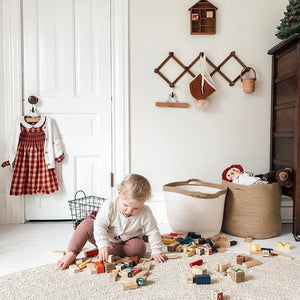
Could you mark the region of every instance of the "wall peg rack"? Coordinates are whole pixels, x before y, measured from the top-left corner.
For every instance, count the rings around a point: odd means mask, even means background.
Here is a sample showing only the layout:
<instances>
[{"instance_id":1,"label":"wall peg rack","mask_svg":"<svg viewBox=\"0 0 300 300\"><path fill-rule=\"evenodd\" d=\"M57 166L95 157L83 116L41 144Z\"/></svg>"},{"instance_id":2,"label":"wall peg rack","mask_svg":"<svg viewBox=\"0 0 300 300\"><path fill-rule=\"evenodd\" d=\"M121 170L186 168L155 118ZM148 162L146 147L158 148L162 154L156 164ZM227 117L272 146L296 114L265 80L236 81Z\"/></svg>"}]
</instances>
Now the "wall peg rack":
<instances>
[{"instance_id":1,"label":"wall peg rack","mask_svg":"<svg viewBox=\"0 0 300 300\"><path fill-rule=\"evenodd\" d=\"M160 76L167 82L170 87L174 88L176 83L187 73L188 73L193 77L197 76L191 71L192 66L200 59L200 57L204 55L204 52L200 52L198 56L187 66L184 65L174 54L174 52L170 52L166 59L156 68L155 67L154 72ZM217 67L206 55L206 60L209 65L213 68L212 72L209 74L212 76L217 73L218 73L228 82L230 86L234 86L235 83L239 80L241 75L243 75L247 72L249 72L251 68L246 66L243 61L240 60L235 51L232 51ZM172 83L161 71L162 67L171 59L172 59L181 66L183 70ZM240 73L232 80L227 77L221 69L232 57L241 65L243 69L242 74Z\"/></svg>"}]
</instances>

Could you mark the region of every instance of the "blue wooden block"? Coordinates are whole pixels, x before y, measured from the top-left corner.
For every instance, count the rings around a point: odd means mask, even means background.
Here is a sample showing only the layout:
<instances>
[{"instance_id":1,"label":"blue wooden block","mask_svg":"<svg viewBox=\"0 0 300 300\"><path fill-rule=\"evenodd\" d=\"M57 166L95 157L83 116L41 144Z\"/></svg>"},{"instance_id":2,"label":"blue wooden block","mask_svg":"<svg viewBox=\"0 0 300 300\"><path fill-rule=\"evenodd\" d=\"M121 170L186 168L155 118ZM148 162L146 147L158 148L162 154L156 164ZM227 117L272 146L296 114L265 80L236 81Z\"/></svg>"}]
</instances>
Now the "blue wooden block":
<instances>
[{"instance_id":1,"label":"blue wooden block","mask_svg":"<svg viewBox=\"0 0 300 300\"><path fill-rule=\"evenodd\" d=\"M230 246L232 246L237 245L237 241L233 240L234 241L230 241Z\"/></svg>"},{"instance_id":2,"label":"blue wooden block","mask_svg":"<svg viewBox=\"0 0 300 300\"><path fill-rule=\"evenodd\" d=\"M210 238L206 238L206 243L208 243L212 248L213 244Z\"/></svg>"},{"instance_id":3,"label":"blue wooden block","mask_svg":"<svg viewBox=\"0 0 300 300\"><path fill-rule=\"evenodd\" d=\"M209 274L204 274L202 275L195 275L195 283L198 284L211 284L211 278Z\"/></svg>"},{"instance_id":4,"label":"blue wooden block","mask_svg":"<svg viewBox=\"0 0 300 300\"><path fill-rule=\"evenodd\" d=\"M274 250L272 249L274 248L261 248L262 251L265 250L269 251L269 253Z\"/></svg>"},{"instance_id":5,"label":"blue wooden block","mask_svg":"<svg viewBox=\"0 0 300 300\"><path fill-rule=\"evenodd\" d=\"M192 237L187 237L187 238L181 241L180 240L180 244L186 244L193 243L194 242Z\"/></svg>"}]
</instances>

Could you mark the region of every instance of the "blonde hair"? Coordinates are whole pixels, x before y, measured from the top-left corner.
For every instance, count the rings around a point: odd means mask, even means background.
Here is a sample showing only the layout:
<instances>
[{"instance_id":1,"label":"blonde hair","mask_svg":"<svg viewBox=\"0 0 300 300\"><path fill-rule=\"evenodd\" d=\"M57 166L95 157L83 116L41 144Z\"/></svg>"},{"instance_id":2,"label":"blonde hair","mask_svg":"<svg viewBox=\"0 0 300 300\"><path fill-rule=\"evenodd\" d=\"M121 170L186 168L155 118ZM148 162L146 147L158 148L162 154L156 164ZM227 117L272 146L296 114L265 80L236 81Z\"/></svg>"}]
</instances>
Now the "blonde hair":
<instances>
[{"instance_id":1,"label":"blonde hair","mask_svg":"<svg viewBox=\"0 0 300 300\"><path fill-rule=\"evenodd\" d=\"M151 196L151 186L148 180L144 177L140 175L136 174L128 174L123 180L121 183L118 188L120 194L121 193L125 198L130 199L132 199L142 201L148 200Z\"/></svg>"}]
</instances>

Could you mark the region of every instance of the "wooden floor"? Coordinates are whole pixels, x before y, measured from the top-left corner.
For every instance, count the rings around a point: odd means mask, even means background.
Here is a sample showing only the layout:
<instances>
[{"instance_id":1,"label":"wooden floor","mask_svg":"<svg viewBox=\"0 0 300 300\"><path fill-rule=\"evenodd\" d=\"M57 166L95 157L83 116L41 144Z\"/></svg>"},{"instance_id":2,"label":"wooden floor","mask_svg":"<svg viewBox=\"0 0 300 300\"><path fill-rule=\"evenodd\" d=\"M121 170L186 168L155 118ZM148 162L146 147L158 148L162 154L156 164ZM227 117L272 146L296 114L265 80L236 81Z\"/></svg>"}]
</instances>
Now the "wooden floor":
<instances>
[{"instance_id":1,"label":"wooden floor","mask_svg":"<svg viewBox=\"0 0 300 300\"><path fill-rule=\"evenodd\" d=\"M58 258L52 256L52 250L66 250L69 239L73 231L72 222L34 222L17 225L0 225L0 275L8 274L30 268L56 262ZM291 242L291 250L285 252L293 257L293 259L300 260L300 243L295 241L292 234L292 228L291 224L283 224L281 235L274 238L262 240L253 240L253 243L259 244L264 247L277 249L277 242L280 241L284 243ZM243 238L235 237L228 235L228 240L234 240L238 241L238 245L231 247L228 251L234 253L249 253L249 244L245 243ZM171 231L167 224L159 224L161 233L167 233ZM88 249L92 246L88 243L84 249Z\"/></svg>"}]
</instances>

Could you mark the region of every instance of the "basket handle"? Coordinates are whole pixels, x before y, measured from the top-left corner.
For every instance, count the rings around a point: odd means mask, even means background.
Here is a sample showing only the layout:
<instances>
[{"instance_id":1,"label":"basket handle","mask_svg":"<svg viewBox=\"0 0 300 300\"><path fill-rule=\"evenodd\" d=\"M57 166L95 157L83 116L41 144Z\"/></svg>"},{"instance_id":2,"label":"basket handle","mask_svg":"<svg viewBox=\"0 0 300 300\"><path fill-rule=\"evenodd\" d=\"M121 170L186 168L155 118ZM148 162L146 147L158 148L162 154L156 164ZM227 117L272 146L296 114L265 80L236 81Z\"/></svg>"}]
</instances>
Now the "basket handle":
<instances>
[{"instance_id":1,"label":"basket handle","mask_svg":"<svg viewBox=\"0 0 300 300\"><path fill-rule=\"evenodd\" d=\"M245 67L247 68L242 69L240 76L241 81L243 81L243 78L242 77L244 73L250 71L251 69L254 73L254 80L256 80L256 73L254 69L250 67Z\"/></svg>"},{"instance_id":2,"label":"basket handle","mask_svg":"<svg viewBox=\"0 0 300 300\"><path fill-rule=\"evenodd\" d=\"M164 192L165 191L176 192L182 194L196 198L215 198L227 192L227 187L221 185L210 183L205 182L198 179L190 179L186 181L173 182L165 185L163 187ZM191 191L188 191L179 187L182 185L190 184L193 182L197 183L200 185L216 188L221 189L217 192L211 194L207 193Z\"/></svg>"},{"instance_id":3,"label":"basket handle","mask_svg":"<svg viewBox=\"0 0 300 300\"><path fill-rule=\"evenodd\" d=\"M204 182L198 179L190 179L186 181L187 184L198 183L204 183Z\"/></svg>"},{"instance_id":4,"label":"basket handle","mask_svg":"<svg viewBox=\"0 0 300 300\"><path fill-rule=\"evenodd\" d=\"M80 191L81 192L85 195L83 196L86 197L86 195L84 191L82 190L78 190L75 194L74 198L77 199L77 195Z\"/></svg>"}]
</instances>

